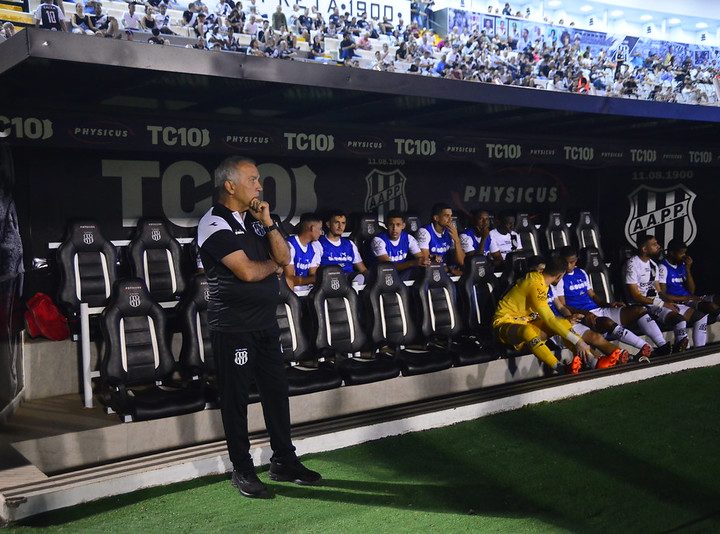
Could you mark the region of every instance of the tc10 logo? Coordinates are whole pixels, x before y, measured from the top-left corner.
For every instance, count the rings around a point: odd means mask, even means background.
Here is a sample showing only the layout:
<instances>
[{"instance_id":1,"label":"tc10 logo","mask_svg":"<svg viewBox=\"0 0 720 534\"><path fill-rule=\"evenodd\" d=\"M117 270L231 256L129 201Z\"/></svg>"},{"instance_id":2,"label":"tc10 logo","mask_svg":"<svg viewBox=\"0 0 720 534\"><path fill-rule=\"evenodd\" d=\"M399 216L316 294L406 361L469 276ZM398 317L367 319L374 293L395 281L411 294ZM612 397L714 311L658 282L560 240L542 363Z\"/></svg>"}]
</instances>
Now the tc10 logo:
<instances>
[{"instance_id":1,"label":"tc10 logo","mask_svg":"<svg viewBox=\"0 0 720 534\"><path fill-rule=\"evenodd\" d=\"M15 117L9 118L0 114L0 138L7 138L13 136L18 139L43 140L53 137L53 128L52 121L46 119Z\"/></svg>"}]
</instances>

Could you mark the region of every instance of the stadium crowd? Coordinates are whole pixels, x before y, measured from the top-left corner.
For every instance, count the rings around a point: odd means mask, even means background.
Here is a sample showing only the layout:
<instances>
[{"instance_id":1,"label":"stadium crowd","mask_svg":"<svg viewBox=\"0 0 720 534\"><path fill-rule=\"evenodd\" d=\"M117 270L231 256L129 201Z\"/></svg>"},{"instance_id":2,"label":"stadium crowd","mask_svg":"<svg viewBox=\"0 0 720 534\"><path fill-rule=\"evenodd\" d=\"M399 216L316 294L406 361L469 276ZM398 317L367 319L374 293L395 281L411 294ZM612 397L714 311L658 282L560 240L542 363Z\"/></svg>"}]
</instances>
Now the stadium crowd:
<instances>
[{"instance_id":1,"label":"stadium crowd","mask_svg":"<svg viewBox=\"0 0 720 534\"><path fill-rule=\"evenodd\" d=\"M367 241L344 237L348 217L337 209L323 215L303 214L297 227L297 234L289 236L290 262L283 271L288 284L299 292L312 288L318 267L337 264L353 283L363 284L370 265L392 261L403 280L411 280L422 275L423 268L431 264L443 264L450 275L460 275L466 266L465 255L484 254L497 271L514 272L516 278L500 289L493 324L496 338L509 347L529 350L550 368L560 372L567 372L548 346L548 339L555 338L555 345L565 342L577 355L568 372L577 373L582 366L604 368L631 361L648 361L651 356L663 356L686 350L688 346L688 327L692 328L694 347L701 347L707 343L707 325L717 321L720 310L718 297L710 295L697 295L687 244L674 239L669 242L666 252L652 235L639 238L637 249L622 266L621 283L625 301L607 301L593 289L592 279L578 264L579 250L569 246L561 247L546 257L524 253L522 268L510 262L510 255L524 251L522 238L515 228L515 215L508 211L496 216L497 227L493 228L491 214L483 210L474 211L469 227L458 232L450 205L436 204L432 209L431 221L412 234L406 230L406 216L393 210L385 216L385 229ZM674 343L666 342L662 328L674 331ZM635 355L619 348L617 341L636 348ZM654 347L637 334L646 335Z\"/></svg>"},{"instance_id":2,"label":"stadium crowd","mask_svg":"<svg viewBox=\"0 0 720 534\"><path fill-rule=\"evenodd\" d=\"M104 14L99 0L76 4L74 14L65 14L61 0L43 0L34 15L38 27L120 39L145 40L154 44L171 44L174 33L192 35L196 40L185 47L233 52L284 59L317 60L333 64L457 80L537 88L557 91L696 104L713 104L717 102L719 66L712 57L696 65L689 57L681 61L671 54L623 57L622 53L602 49L596 54L577 37L573 40L566 31L561 37L544 37L532 40L525 29L516 39L489 34L482 28L474 27L467 31L454 27L444 37L431 30L431 10L421 11L415 1L409 4L411 19L398 15L398 21L370 18L366 12L354 17L337 9L327 16L314 7L302 8L295 3L287 14L279 5L273 13L261 12L255 1L220 0L212 7L199 0L180 6L173 0L146 0L129 3L121 19ZM168 9L182 9L180 20L171 20ZM507 3L502 9L504 14L513 14ZM529 11L514 16L530 17ZM142 6L143 14L138 13L136 5ZM500 10L490 5L489 12Z\"/></svg>"}]
</instances>

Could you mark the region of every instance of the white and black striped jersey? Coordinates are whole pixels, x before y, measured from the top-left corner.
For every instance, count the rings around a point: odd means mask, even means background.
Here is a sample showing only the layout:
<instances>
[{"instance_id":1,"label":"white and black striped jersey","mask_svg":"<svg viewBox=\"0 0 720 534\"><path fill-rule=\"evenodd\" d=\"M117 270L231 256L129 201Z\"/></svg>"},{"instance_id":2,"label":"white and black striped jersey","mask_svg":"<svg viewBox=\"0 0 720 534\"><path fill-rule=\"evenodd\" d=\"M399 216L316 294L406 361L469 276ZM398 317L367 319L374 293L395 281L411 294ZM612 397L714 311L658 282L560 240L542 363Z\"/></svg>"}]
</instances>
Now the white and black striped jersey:
<instances>
[{"instance_id":1,"label":"white and black striped jersey","mask_svg":"<svg viewBox=\"0 0 720 534\"><path fill-rule=\"evenodd\" d=\"M58 30L58 31L62 29L62 25L65 19L63 12L59 7L51 3L42 3L37 8L34 14L34 19L40 21L40 27L44 29Z\"/></svg>"}]
</instances>

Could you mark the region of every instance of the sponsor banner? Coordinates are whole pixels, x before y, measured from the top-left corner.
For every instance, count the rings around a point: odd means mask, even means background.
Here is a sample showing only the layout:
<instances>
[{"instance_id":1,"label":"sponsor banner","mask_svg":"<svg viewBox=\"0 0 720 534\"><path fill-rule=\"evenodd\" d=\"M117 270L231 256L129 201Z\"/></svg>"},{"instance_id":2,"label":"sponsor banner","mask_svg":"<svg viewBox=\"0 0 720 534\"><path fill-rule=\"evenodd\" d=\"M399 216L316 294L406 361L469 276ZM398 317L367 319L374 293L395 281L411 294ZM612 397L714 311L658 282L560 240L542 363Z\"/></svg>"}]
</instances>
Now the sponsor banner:
<instances>
[{"instance_id":1,"label":"sponsor banner","mask_svg":"<svg viewBox=\"0 0 720 534\"><path fill-rule=\"evenodd\" d=\"M676 153L687 162L693 157L701 162L685 169L640 165L656 156L661 162L663 153L631 152L644 149L624 148L611 155L622 161L618 166L597 165L598 149L581 145L533 145L518 143L450 144L442 138L435 145L439 152L451 146L465 150L475 148L484 155L481 164L422 156L417 158L390 156L315 157L311 154L253 154L263 183L263 197L282 221L295 224L302 213L340 207L348 213L377 213L381 220L389 210L398 209L419 216L422 223L428 222L431 206L436 202L448 203L464 223L473 209L485 209L496 215L500 210L529 213L542 238L550 213L561 212L568 223L575 223L580 211L590 211L600 225L602 246L608 261L615 261L620 247L633 246L641 235L654 234L664 247L673 236L690 243L697 280L712 273L712 258L720 257L720 242L714 238L715 168L701 166L710 154ZM107 239L129 239L140 218L167 218L176 237L193 237L198 220L211 206L214 187L213 171L226 154L117 151L89 147L81 150L44 149L40 158L35 147L14 147L13 154L20 181L16 184L16 198L26 259L49 257L48 243L61 241L69 219L95 220ZM403 149L431 152L433 146L420 137L399 137ZM587 158L593 165L581 168L569 164L576 158ZM336 149L352 140L339 135L334 140ZM534 150L533 158L547 158L528 163L521 158ZM357 143L376 143L373 137L352 138ZM316 146L329 147L330 139L315 138ZM312 144L312 139L295 137L293 142ZM394 137L390 149L398 149Z\"/></svg>"},{"instance_id":2,"label":"sponsor banner","mask_svg":"<svg viewBox=\"0 0 720 534\"><path fill-rule=\"evenodd\" d=\"M553 163L577 166L641 165L670 167L677 166L720 166L720 151L699 147L693 150L667 147L603 143L578 139L565 143L561 141L541 141L520 137L510 140L422 133L384 132L327 128L296 128L265 124L261 126L227 123L127 118L108 118L6 113L0 112L0 138L14 145L28 145L42 147L83 148L155 152L237 154L296 157L372 158L431 161L463 161L477 163L505 162L534 164Z\"/></svg>"}]
</instances>

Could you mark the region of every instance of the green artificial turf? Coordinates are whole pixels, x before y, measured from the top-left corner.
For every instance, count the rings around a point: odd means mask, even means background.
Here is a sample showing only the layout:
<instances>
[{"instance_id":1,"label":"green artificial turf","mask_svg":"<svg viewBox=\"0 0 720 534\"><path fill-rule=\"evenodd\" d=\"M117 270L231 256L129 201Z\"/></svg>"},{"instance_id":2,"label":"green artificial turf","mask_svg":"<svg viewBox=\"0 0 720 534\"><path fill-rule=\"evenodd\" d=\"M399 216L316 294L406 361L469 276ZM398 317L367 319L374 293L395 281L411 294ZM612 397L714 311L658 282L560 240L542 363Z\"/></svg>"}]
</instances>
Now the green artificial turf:
<instances>
[{"instance_id":1,"label":"green artificial turf","mask_svg":"<svg viewBox=\"0 0 720 534\"><path fill-rule=\"evenodd\" d=\"M464 531L539 532L556 531L601 532L720 532L720 404L718 400L720 366L676 374L610 389L559 402L542 404L444 428L390 438L305 458L306 465L324 474L324 487L302 487L287 483L269 483L276 497L271 500L251 500L240 496L225 477L215 476L115 497L29 519L15 530L19 532L41 527L53 530L112 532L211 532L215 531L256 532L459 532ZM268 482L266 471L259 476Z\"/></svg>"}]
</instances>

